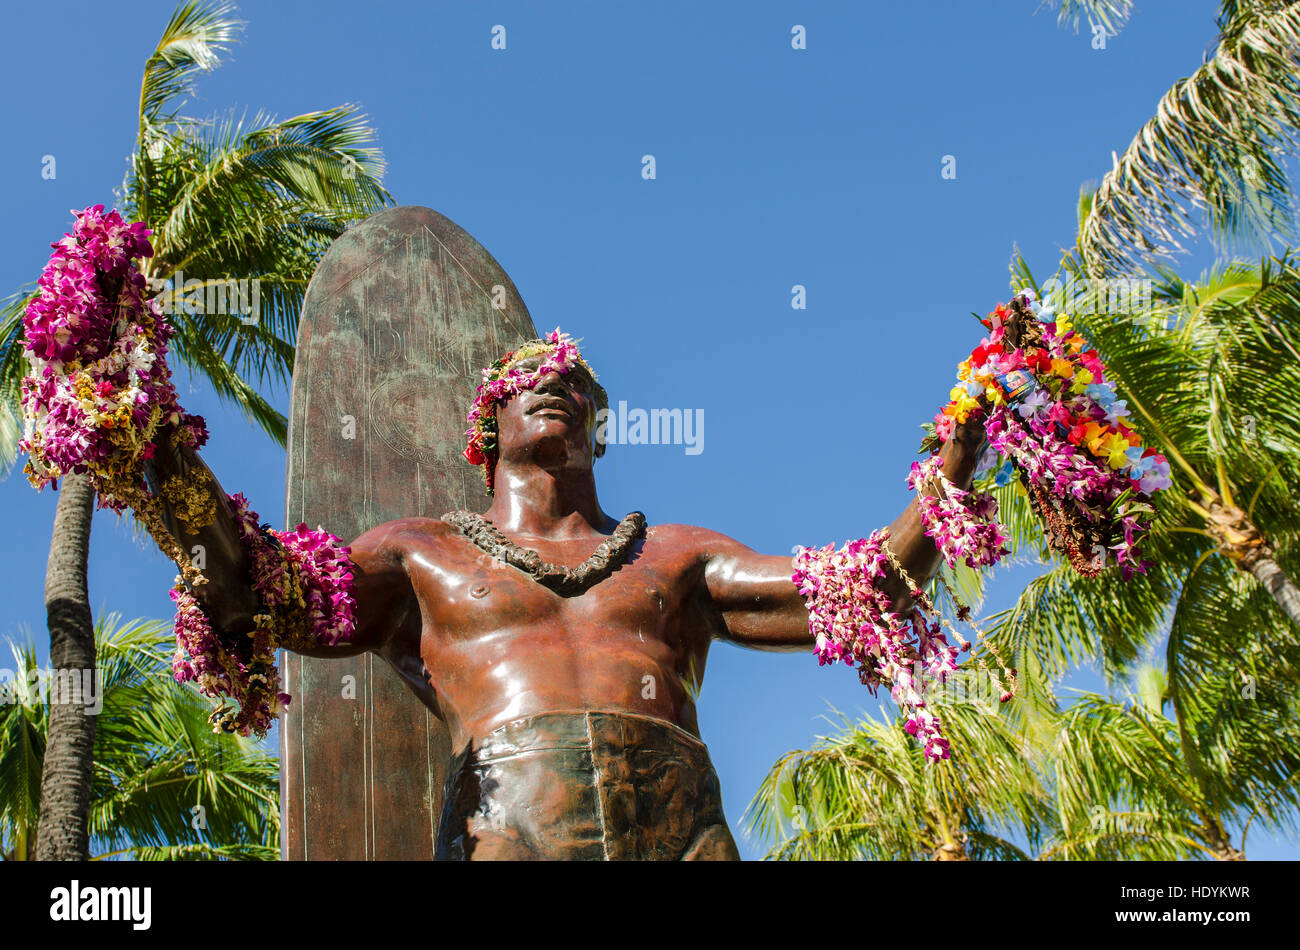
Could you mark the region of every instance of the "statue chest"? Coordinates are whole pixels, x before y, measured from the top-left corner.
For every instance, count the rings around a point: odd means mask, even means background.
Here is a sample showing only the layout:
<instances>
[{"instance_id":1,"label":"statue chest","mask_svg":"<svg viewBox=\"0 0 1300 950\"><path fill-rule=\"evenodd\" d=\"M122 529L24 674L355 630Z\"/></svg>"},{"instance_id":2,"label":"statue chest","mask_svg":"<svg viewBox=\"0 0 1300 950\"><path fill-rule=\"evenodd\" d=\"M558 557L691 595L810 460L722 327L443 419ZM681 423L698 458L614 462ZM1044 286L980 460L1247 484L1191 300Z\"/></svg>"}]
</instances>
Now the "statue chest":
<instances>
[{"instance_id":1,"label":"statue chest","mask_svg":"<svg viewBox=\"0 0 1300 950\"><path fill-rule=\"evenodd\" d=\"M531 637L572 637L575 631L599 631L606 639L626 637L665 639L675 645L692 627L703 626L703 617L696 604L699 573L677 559L656 556L654 551L640 551L610 574L580 594L562 595L538 583L532 576L485 554L424 569L415 581L426 629L439 638L455 642L513 634ZM558 563L566 563L566 551L546 550L541 553ZM567 561L577 564L581 559L576 547Z\"/></svg>"}]
</instances>

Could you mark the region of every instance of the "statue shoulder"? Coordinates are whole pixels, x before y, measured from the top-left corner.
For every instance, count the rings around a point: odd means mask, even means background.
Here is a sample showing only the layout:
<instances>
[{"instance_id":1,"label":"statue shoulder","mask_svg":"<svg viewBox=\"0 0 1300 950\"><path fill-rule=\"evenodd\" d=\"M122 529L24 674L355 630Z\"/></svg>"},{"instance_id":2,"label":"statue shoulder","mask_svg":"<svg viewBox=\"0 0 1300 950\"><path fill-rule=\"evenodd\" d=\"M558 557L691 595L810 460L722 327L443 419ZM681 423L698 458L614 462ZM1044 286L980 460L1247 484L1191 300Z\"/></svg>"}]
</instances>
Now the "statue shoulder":
<instances>
[{"instance_id":1,"label":"statue shoulder","mask_svg":"<svg viewBox=\"0 0 1300 950\"><path fill-rule=\"evenodd\" d=\"M407 517L383 523L359 535L351 544L354 553L358 551L377 556L400 557L415 549L439 542L445 538L460 534L455 527L439 519L423 517Z\"/></svg>"},{"instance_id":2,"label":"statue shoulder","mask_svg":"<svg viewBox=\"0 0 1300 950\"><path fill-rule=\"evenodd\" d=\"M682 524L658 524L647 527L647 541L670 545L675 548L690 550L702 558L706 558L719 554L750 550L740 542L718 531L698 526Z\"/></svg>"}]
</instances>

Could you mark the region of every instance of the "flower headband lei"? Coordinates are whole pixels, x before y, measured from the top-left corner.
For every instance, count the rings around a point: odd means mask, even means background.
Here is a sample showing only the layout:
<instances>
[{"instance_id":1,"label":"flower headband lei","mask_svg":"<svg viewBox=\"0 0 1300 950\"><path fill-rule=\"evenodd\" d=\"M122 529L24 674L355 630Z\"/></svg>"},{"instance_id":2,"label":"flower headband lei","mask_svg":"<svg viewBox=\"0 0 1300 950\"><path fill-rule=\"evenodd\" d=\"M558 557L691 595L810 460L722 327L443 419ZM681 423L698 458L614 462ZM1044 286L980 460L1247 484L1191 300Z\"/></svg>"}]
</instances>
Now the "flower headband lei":
<instances>
[{"instance_id":1,"label":"flower headband lei","mask_svg":"<svg viewBox=\"0 0 1300 950\"><path fill-rule=\"evenodd\" d=\"M552 372L567 373L577 366L582 367L595 383L596 374L581 356L575 340L557 327L543 339L530 341L503 356L481 371L482 381L467 416L470 427L465 433L468 438L467 446L462 454L472 465L482 465L488 494L494 494L495 468L498 456L497 408L521 392L535 388L544 377ZM545 353L538 368L530 372L519 368L518 363Z\"/></svg>"}]
</instances>

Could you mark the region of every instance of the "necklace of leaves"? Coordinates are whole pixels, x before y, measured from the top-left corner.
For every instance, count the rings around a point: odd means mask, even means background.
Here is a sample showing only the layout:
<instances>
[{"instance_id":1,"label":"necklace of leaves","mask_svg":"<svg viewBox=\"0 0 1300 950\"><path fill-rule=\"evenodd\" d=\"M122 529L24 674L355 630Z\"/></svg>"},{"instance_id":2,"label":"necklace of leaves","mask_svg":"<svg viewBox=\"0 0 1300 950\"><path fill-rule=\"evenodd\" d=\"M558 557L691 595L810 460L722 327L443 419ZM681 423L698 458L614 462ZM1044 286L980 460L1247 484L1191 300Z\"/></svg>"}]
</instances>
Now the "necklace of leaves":
<instances>
[{"instance_id":1,"label":"necklace of leaves","mask_svg":"<svg viewBox=\"0 0 1300 950\"><path fill-rule=\"evenodd\" d=\"M536 550L523 548L509 539L489 521L477 513L461 510L445 513L441 520L455 526L479 549L529 575L537 582L563 596L579 595L608 576L625 561L636 541L643 536L647 525L645 516L637 510L625 516L611 535L600 543L590 557L573 569L545 561Z\"/></svg>"}]
</instances>

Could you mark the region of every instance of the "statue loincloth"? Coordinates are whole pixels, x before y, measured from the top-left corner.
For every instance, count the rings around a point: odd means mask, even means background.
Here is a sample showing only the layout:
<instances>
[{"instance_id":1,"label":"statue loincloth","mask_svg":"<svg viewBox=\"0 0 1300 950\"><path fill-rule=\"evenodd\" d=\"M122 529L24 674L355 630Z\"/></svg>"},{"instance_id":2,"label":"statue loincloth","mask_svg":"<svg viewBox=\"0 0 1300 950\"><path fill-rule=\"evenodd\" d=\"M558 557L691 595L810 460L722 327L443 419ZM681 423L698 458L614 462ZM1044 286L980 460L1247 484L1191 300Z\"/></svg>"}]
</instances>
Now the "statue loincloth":
<instances>
[{"instance_id":1,"label":"statue loincloth","mask_svg":"<svg viewBox=\"0 0 1300 950\"><path fill-rule=\"evenodd\" d=\"M703 742L671 723L647 717L607 712L568 712L546 714L513 721L475 742L453 762L448 778L435 858L447 860L740 860L722 811L719 782Z\"/></svg>"}]
</instances>

